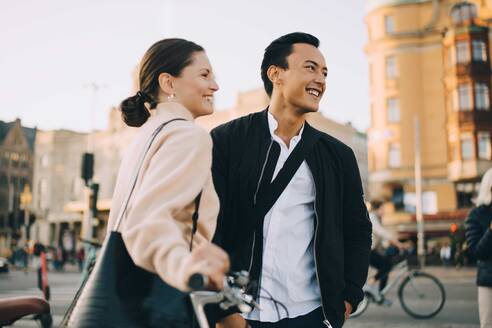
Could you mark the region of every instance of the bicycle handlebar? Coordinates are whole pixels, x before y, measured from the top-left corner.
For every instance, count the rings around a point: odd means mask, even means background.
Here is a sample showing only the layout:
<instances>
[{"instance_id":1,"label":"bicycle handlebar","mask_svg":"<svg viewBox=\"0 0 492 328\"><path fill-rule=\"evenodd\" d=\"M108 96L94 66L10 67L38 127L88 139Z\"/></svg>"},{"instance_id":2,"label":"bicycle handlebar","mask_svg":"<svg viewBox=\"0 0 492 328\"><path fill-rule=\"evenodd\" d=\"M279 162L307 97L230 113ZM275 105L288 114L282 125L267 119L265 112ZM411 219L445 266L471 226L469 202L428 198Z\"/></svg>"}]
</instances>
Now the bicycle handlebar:
<instances>
[{"instance_id":1,"label":"bicycle handlebar","mask_svg":"<svg viewBox=\"0 0 492 328\"><path fill-rule=\"evenodd\" d=\"M218 304L222 310L226 310L235 307L242 313L249 313L255 308L259 308L253 297L246 293L246 287L249 282L249 274L245 271L234 272L224 278L224 288L218 292L204 290L208 284L208 277L197 272L189 277L188 285L192 291L190 295L191 302L200 327L209 327L204 310L205 305L210 304Z\"/></svg>"}]
</instances>

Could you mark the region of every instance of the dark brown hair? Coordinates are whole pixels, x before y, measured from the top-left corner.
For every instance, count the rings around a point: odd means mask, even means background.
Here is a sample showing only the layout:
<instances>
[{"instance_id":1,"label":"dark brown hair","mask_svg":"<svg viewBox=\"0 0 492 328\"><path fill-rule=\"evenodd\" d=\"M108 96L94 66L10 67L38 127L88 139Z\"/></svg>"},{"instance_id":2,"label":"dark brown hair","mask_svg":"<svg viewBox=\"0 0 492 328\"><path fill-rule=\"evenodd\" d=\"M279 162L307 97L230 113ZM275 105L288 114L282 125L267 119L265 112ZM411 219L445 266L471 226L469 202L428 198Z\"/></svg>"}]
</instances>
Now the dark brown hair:
<instances>
[{"instance_id":1,"label":"dark brown hair","mask_svg":"<svg viewBox=\"0 0 492 328\"><path fill-rule=\"evenodd\" d=\"M317 48L319 47L319 40L314 36L307 33L299 32L295 32L280 37L272 42L265 50L261 66L261 75L266 93L270 96L272 95L273 85L268 77L267 72L270 66L274 65L286 69L288 68L287 57L292 53L294 44L302 43L311 45Z\"/></svg>"},{"instance_id":2,"label":"dark brown hair","mask_svg":"<svg viewBox=\"0 0 492 328\"><path fill-rule=\"evenodd\" d=\"M149 104L151 109L155 108L159 100L159 83L158 78L161 73L167 73L176 77L180 75L183 69L192 63L192 55L196 52L204 51L204 48L188 40L174 38L159 41L152 45L146 52L140 64L139 79L139 83L140 89L136 95L129 97L122 101L120 105L123 120L128 125L134 127L138 127L144 124L150 116L149 110L145 107L145 103Z\"/></svg>"}]
</instances>

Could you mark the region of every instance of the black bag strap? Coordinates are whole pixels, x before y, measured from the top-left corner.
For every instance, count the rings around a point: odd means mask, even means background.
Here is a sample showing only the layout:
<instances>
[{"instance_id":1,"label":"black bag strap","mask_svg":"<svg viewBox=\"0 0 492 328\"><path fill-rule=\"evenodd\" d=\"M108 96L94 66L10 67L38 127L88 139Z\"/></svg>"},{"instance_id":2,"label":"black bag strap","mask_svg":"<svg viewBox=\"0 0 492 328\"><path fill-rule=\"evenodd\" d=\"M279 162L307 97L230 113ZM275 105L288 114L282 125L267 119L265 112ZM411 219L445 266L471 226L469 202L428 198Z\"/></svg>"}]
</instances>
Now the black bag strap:
<instances>
[{"instance_id":1,"label":"black bag strap","mask_svg":"<svg viewBox=\"0 0 492 328\"><path fill-rule=\"evenodd\" d=\"M258 195L253 211L254 227L258 227L264 217L273 206L287 186L299 168L302 163L313 148L314 144L319 140L320 135L316 130L312 129L314 133L305 133L308 131L305 129L300 142L296 146L273 181L263 189L261 195ZM309 126L304 127L309 129Z\"/></svg>"},{"instance_id":2,"label":"black bag strap","mask_svg":"<svg viewBox=\"0 0 492 328\"><path fill-rule=\"evenodd\" d=\"M199 208L202 194L202 190L195 199L195 208L194 212L192 216L192 228L189 249L191 253L193 246L193 242L194 236L197 230L197 225L199 217Z\"/></svg>"},{"instance_id":3,"label":"black bag strap","mask_svg":"<svg viewBox=\"0 0 492 328\"><path fill-rule=\"evenodd\" d=\"M161 124L155 129L142 152L135 168L132 180L132 184L124 199L123 205L122 206L122 210L120 210L116 223L112 231L117 231L120 225L123 220L125 214L130 200L136 185L143 163L148 152L152 144L157 136L166 125L174 121L178 121L179 120L184 121L186 120L181 118L177 118L165 122Z\"/></svg>"},{"instance_id":4,"label":"black bag strap","mask_svg":"<svg viewBox=\"0 0 492 328\"><path fill-rule=\"evenodd\" d=\"M132 181L132 185L124 199L125 199L113 230L117 232L125 216L128 205L136 185L143 163L148 152L152 144L157 136L162 130L166 125L174 121L187 121L182 118L176 118L163 123L158 126L155 130L151 136L144 149L136 166ZM197 223L199 215L198 213L202 191L201 191L194 200L195 206L194 212L192 216L192 234L190 242L190 252L192 248L193 236L196 232L197 228Z\"/></svg>"}]
</instances>

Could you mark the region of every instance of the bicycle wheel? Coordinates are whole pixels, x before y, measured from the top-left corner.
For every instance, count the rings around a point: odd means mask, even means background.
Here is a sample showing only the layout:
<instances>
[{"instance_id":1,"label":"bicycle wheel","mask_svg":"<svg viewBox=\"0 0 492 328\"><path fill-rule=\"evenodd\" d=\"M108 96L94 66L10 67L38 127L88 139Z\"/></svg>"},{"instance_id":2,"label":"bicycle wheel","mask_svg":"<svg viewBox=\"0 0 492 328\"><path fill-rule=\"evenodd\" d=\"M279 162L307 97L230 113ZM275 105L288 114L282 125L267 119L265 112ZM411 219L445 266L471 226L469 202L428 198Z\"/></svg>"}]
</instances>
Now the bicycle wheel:
<instances>
[{"instance_id":1,"label":"bicycle wheel","mask_svg":"<svg viewBox=\"0 0 492 328\"><path fill-rule=\"evenodd\" d=\"M427 273L418 271L412 271L403 281L400 286L398 292L400 303L404 311L411 316L418 319L426 319L431 318L440 312L444 305L446 296L444 288L440 281L435 277Z\"/></svg>"},{"instance_id":2,"label":"bicycle wheel","mask_svg":"<svg viewBox=\"0 0 492 328\"><path fill-rule=\"evenodd\" d=\"M372 298L372 296L367 293L364 293L364 297L362 301L359 304L356 311L351 314L350 317L353 318L360 316L368 307Z\"/></svg>"}]
</instances>

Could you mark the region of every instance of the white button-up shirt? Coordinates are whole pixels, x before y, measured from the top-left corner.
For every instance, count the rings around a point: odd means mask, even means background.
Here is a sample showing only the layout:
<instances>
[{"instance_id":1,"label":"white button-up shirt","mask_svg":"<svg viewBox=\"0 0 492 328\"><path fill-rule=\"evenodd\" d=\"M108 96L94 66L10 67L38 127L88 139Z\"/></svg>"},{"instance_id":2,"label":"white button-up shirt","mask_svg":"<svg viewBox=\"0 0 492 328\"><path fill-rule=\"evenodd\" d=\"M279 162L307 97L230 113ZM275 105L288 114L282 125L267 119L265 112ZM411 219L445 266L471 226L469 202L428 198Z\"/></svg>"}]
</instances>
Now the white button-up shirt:
<instances>
[{"instance_id":1,"label":"white button-up shirt","mask_svg":"<svg viewBox=\"0 0 492 328\"><path fill-rule=\"evenodd\" d=\"M261 276L260 306L262 310L255 310L248 315L247 319L265 322L275 322L287 317L292 318L306 314L321 306L320 291L317 279L314 258L314 240L315 214L314 210L315 192L314 181L310 169L304 161L276 202L264 218L263 233L263 262ZM273 139L280 145L281 151L273 176L274 179L301 138L303 127L298 135L292 138L289 147L274 133L277 128L278 124L272 114L268 113L268 120L270 132ZM288 315L281 305L278 304L279 314L273 301L265 299L270 297L282 303L288 309Z\"/></svg>"}]
</instances>

